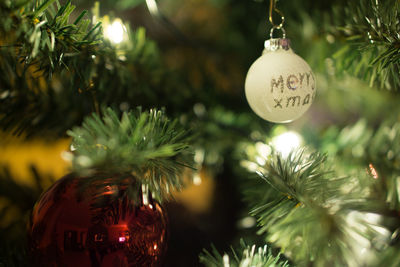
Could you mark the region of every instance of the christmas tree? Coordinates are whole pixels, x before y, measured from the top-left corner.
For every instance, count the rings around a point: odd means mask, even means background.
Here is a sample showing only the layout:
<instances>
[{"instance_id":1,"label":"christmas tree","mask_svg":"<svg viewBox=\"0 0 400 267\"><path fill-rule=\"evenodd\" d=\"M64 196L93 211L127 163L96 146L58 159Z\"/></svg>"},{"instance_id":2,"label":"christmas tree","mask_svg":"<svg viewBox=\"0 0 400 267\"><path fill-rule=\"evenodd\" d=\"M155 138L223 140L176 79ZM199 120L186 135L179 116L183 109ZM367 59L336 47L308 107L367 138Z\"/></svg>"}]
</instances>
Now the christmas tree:
<instances>
[{"instance_id":1,"label":"christmas tree","mask_svg":"<svg viewBox=\"0 0 400 267\"><path fill-rule=\"evenodd\" d=\"M399 96L400 80L400 2L395 0L320 1L156 0L77 1L45 0L5 0L0 3L0 125L1 129L0 182L0 266L62 266L77 259L71 256L83 252L76 262L84 266L237 266L400 266L400 116ZM271 92L294 91L307 80L315 95L270 100L281 115L291 115L281 123L269 122L257 116L266 99L254 97L252 101L245 93L245 80L250 66L262 55L264 42L271 37L281 36L279 46L287 48L285 36L291 40L291 49L305 60L312 70L274 78ZM295 68L280 56L274 61L265 61L266 77L281 65ZM58 205L57 201L74 195L74 204ZM294 109L301 104L310 108L302 116ZM112 227L122 227L114 244ZM42 242L49 231L55 240ZM72 224L76 227L82 227L73 231L66 228ZM127 217L130 226L121 224ZM54 244L43 249L42 243Z\"/></svg>"}]
</instances>

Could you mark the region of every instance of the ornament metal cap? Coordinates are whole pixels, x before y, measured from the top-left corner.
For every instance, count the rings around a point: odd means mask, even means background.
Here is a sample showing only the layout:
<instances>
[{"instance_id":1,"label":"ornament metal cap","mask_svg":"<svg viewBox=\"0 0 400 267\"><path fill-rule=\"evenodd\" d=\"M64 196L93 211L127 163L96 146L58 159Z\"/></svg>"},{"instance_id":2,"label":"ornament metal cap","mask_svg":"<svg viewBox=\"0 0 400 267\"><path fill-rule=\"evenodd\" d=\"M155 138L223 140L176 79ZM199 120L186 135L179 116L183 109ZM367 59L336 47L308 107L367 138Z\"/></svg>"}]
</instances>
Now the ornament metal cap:
<instances>
[{"instance_id":1,"label":"ornament metal cap","mask_svg":"<svg viewBox=\"0 0 400 267\"><path fill-rule=\"evenodd\" d=\"M287 51L288 50L291 48L290 45L290 39L284 38L272 38L267 40L266 40L264 44L265 49L264 49L263 53L266 52L276 51L282 49Z\"/></svg>"}]
</instances>

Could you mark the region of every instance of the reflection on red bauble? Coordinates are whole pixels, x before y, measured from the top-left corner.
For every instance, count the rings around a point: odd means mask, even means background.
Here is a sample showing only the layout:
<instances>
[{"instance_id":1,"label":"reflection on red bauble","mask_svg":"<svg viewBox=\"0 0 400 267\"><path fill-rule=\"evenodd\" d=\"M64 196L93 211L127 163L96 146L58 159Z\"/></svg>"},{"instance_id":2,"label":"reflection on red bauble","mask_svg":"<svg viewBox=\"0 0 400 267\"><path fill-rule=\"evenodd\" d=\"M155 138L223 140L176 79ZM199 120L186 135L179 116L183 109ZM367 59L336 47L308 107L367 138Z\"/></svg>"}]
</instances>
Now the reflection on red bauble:
<instances>
[{"instance_id":1,"label":"reflection on red bauble","mask_svg":"<svg viewBox=\"0 0 400 267\"><path fill-rule=\"evenodd\" d=\"M159 266L166 248L167 228L167 217L161 206L145 194L142 194L141 188L134 189L141 197L131 198L132 186L135 182L132 176L117 180L113 177L102 176L100 180L93 177L81 178L71 174L59 180L43 195L34 208L29 229L30 250L31 260L34 266L83 266L87 267L108 266ZM94 180L80 185L82 179Z\"/></svg>"}]
</instances>

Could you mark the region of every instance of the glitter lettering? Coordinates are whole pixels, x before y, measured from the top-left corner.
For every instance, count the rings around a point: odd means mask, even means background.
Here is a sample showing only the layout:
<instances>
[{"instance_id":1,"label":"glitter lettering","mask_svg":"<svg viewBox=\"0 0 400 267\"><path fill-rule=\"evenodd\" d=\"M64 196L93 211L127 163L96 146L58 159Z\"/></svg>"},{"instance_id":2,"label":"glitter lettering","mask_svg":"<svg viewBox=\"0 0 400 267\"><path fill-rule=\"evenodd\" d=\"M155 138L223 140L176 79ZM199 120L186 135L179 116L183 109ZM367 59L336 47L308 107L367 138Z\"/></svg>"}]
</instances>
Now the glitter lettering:
<instances>
[{"instance_id":1,"label":"glitter lettering","mask_svg":"<svg viewBox=\"0 0 400 267\"><path fill-rule=\"evenodd\" d=\"M310 83L310 76L313 76L311 72L307 72L306 74L305 72L307 79L307 85L311 84Z\"/></svg>"},{"instance_id":2,"label":"glitter lettering","mask_svg":"<svg viewBox=\"0 0 400 267\"><path fill-rule=\"evenodd\" d=\"M282 108L283 108L281 104L281 103L283 99L281 98L282 99L277 100L279 99L274 99L275 103L276 103L274 107L275 108L279 107Z\"/></svg>"},{"instance_id":3,"label":"glitter lettering","mask_svg":"<svg viewBox=\"0 0 400 267\"><path fill-rule=\"evenodd\" d=\"M306 74L305 73L301 74L303 73L299 73L300 85L302 88L303 81L305 77Z\"/></svg>"},{"instance_id":4,"label":"glitter lettering","mask_svg":"<svg viewBox=\"0 0 400 267\"><path fill-rule=\"evenodd\" d=\"M287 85L288 89L295 90L298 88L299 81L297 77L294 75L289 75L287 78Z\"/></svg>"},{"instance_id":5,"label":"glitter lettering","mask_svg":"<svg viewBox=\"0 0 400 267\"><path fill-rule=\"evenodd\" d=\"M297 106L299 106L301 101L301 100L300 96L293 96L291 97L287 97L287 102L286 107L289 107L289 104L292 100L292 107L294 107L296 103L297 100Z\"/></svg>"},{"instance_id":6,"label":"glitter lettering","mask_svg":"<svg viewBox=\"0 0 400 267\"><path fill-rule=\"evenodd\" d=\"M302 106L303 104L303 106L308 104L310 101L310 94L307 94L304 99L303 102Z\"/></svg>"},{"instance_id":7,"label":"glitter lettering","mask_svg":"<svg viewBox=\"0 0 400 267\"><path fill-rule=\"evenodd\" d=\"M274 89L275 86L278 90L279 86L282 94L283 93L284 87L284 81L282 75L280 75L278 79L278 81L277 81L274 79L271 80L271 93L273 93Z\"/></svg>"}]
</instances>

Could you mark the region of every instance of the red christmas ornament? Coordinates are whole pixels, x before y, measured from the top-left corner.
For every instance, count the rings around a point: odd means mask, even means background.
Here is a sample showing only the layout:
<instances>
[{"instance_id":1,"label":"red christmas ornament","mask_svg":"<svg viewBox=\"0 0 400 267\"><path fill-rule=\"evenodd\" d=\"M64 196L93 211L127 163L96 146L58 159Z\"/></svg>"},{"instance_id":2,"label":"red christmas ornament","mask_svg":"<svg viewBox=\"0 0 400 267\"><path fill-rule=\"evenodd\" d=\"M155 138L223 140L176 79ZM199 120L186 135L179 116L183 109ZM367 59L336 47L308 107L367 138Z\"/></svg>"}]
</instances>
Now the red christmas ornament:
<instances>
[{"instance_id":1,"label":"red christmas ornament","mask_svg":"<svg viewBox=\"0 0 400 267\"><path fill-rule=\"evenodd\" d=\"M137 189L140 196L139 201L129 198L128 193L131 188L127 185L134 183L134 178L128 177L117 185L114 178L94 179L90 177L81 178L71 174L59 180L43 195L36 205L33 211L29 230L30 250L33 266L83 266L87 267L108 266L159 266L166 248L167 228L167 217L161 206L155 201L141 193L141 188ZM84 179L93 179L94 182L79 184Z\"/></svg>"}]
</instances>

